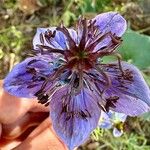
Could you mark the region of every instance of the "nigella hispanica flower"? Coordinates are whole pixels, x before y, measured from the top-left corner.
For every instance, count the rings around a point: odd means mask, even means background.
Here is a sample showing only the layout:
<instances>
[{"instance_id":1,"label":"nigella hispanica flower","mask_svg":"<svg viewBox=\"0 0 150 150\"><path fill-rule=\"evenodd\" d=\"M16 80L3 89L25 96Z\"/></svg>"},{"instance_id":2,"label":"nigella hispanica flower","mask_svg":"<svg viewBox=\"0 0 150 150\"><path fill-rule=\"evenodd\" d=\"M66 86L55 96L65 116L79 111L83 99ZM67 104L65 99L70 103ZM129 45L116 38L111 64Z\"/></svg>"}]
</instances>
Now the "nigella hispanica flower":
<instances>
[{"instance_id":1,"label":"nigella hispanica flower","mask_svg":"<svg viewBox=\"0 0 150 150\"><path fill-rule=\"evenodd\" d=\"M50 105L50 116L55 130L58 135L65 143L71 149L80 145L86 140L93 129L95 129L99 121L101 110L106 112L111 110L133 116L139 115L149 110L150 100L150 94L149 89L144 80L139 70L134 66L120 60L120 56L116 50L122 41L121 38L126 29L126 21L122 16L115 12L107 12L109 13L104 13L97 16L91 20L87 20L81 17L78 22L76 29L68 29L62 25L59 27L43 28L39 28L33 40L35 56L26 59L22 62L15 66L5 79L4 83L4 87L10 94L21 97L37 97L39 103L46 105ZM112 55L116 56L116 62L106 64L102 62L104 56L107 56Z\"/></svg>"},{"instance_id":2,"label":"nigella hispanica flower","mask_svg":"<svg viewBox=\"0 0 150 150\"><path fill-rule=\"evenodd\" d=\"M119 137L123 134L124 128L124 123L127 117L128 116L122 113L115 112L110 110L111 111L107 112L101 111L101 113L99 125L100 128L107 129L113 128L113 134L115 137Z\"/></svg>"}]
</instances>

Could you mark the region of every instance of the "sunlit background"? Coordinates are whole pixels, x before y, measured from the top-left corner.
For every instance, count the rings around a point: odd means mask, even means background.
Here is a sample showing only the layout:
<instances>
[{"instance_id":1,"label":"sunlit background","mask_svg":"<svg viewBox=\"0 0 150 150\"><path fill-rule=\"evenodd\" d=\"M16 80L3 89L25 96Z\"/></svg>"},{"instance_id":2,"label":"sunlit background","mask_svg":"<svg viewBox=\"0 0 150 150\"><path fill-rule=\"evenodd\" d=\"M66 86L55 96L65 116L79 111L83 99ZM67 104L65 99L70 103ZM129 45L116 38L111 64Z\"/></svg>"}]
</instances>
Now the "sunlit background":
<instances>
[{"instance_id":1,"label":"sunlit background","mask_svg":"<svg viewBox=\"0 0 150 150\"><path fill-rule=\"evenodd\" d=\"M35 33L37 27L46 27L60 25L61 21L67 26L75 26L75 22L81 14L82 15L89 19L93 17L97 14L102 12L111 11L117 11L121 13L127 20L128 24L128 29L123 38L123 43L119 50L123 57L123 59L135 65L142 71L145 78L148 84L150 85L150 17L150 0L0 0L0 79L3 79L7 73L11 70L14 65L30 55L30 51L32 50L32 40ZM115 138L112 133L112 130L96 129L91 135L91 137L85 144L78 148L78 150L150 150L150 112L140 117L130 118L128 117L124 125L124 133L120 138ZM113 58L110 57L105 59L104 61L111 61Z\"/></svg>"}]
</instances>

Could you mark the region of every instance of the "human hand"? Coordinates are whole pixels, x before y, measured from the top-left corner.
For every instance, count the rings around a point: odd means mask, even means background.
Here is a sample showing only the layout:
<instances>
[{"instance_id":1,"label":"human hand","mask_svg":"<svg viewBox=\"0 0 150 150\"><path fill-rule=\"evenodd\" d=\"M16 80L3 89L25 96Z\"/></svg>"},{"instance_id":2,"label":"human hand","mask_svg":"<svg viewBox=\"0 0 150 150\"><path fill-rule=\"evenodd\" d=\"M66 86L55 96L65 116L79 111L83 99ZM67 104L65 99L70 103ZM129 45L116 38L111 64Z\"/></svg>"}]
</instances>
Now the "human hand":
<instances>
[{"instance_id":1,"label":"human hand","mask_svg":"<svg viewBox=\"0 0 150 150\"><path fill-rule=\"evenodd\" d=\"M9 149L18 150L23 150L21 149L29 150L35 150L33 149L42 150L67 150L66 146L62 143L55 133L52 127L52 125L49 116L49 108L37 103L35 99L31 100L23 98L18 98L10 95L2 89L2 81L0 81L0 149L3 150L11 150Z\"/></svg>"}]
</instances>

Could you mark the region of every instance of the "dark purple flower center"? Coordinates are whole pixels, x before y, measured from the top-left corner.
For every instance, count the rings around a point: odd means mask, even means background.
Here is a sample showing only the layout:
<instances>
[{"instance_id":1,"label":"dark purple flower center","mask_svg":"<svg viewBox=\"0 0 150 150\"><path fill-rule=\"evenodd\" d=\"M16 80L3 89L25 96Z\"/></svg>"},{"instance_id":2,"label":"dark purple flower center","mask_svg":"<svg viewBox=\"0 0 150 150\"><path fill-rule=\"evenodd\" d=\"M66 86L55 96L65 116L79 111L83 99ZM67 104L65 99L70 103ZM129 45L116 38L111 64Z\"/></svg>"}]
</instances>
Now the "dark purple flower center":
<instances>
[{"instance_id":1,"label":"dark purple flower center","mask_svg":"<svg viewBox=\"0 0 150 150\"><path fill-rule=\"evenodd\" d=\"M103 89L101 91L97 86L96 88L99 92L101 96L111 85L111 81L104 69L105 64L101 64L98 60L103 58L104 56L113 55L117 57L118 61L119 70L118 75L119 73L118 79L119 81L124 80L128 81L131 83L133 80L132 72L128 70L123 70L121 65L120 56L115 50L120 44L122 40L118 37L114 35L110 32L104 33L98 29L95 23L97 21L91 21L87 22L87 20L81 18L79 20L76 34L74 38L70 35L69 30L63 26L57 28L53 32L48 30L44 33L40 33L40 40L42 44L38 45L39 49L35 51L44 55L53 55L58 58L62 58L64 60L56 59L56 70L53 74L46 78L42 85L40 90L34 95L38 97L40 103L47 103L51 94L47 94L45 89L48 83L54 81L58 80L71 86L71 94L74 95L79 94L83 87L87 87L88 83L90 88L90 82L94 83L95 86L100 83L104 85ZM55 41L55 37L58 31L66 38L66 49L59 49L51 47L53 41ZM107 102L105 106L105 110L108 111L110 107L114 107L119 97L114 95L114 96L106 98ZM94 73L89 73L91 69L97 70L98 76ZM45 46L44 39L45 39L50 46ZM86 116L81 112L77 114L79 114L82 116ZM115 67L108 64L109 68L113 68ZM104 46L100 46L105 42L108 42ZM99 79L99 75L101 75L103 79ZM29 70L34 73L35 69ZM123 84L122 87L125 87L123 82L120 82ZM63 111L67 110L64 106ZM52 89L53 93L56 90ZM59 84L58 87L63 85Z\"/></svg>"}]
</instances>

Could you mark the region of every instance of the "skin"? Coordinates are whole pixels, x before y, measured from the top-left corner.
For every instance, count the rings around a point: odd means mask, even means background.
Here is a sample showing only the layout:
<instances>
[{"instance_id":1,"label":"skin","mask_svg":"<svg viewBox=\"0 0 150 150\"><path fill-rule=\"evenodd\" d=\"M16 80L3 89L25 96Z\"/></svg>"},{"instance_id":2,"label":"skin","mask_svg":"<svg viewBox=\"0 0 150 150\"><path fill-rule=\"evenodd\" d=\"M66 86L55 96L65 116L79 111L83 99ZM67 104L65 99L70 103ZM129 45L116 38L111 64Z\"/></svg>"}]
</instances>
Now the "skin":
<instances>
[{"instance_id":1,"label":"skin","mask_svg":"<svg viewBox=\"0 0 150 150\"><path fill-rule=\"evenodd\" d=\"M37 102L36 98L31 100L23 98L19 98L12 96L3 90L2 85L2 81L0 81L0 149L2 150L6 150L10 149L15 150L20 150L24 149L33 150L35 149L40 150L67 150L66 146L64 144L57 136L54 131L48 114L49 114L49 108L37 103Z\"/></svg>"}]
</instances>

